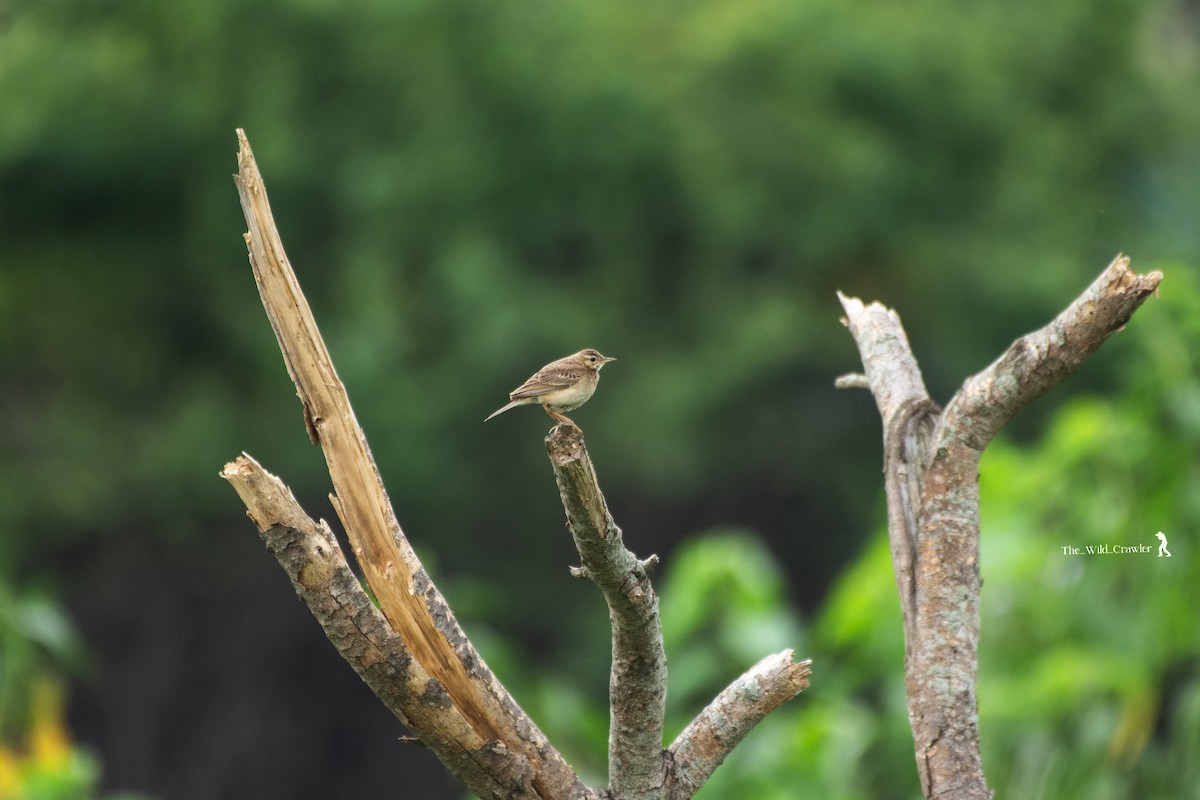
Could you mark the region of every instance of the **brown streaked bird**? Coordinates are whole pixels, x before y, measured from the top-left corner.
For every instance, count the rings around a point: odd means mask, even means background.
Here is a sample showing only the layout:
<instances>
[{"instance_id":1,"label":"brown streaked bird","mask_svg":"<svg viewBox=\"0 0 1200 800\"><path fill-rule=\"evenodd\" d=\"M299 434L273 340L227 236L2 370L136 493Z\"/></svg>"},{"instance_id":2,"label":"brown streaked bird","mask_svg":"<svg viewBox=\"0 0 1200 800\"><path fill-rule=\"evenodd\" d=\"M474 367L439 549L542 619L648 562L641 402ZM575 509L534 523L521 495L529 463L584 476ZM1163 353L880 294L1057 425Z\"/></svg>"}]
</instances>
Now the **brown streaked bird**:
<instances>
[{"instance_id":1,"label":"brown streaked bird","mask_svg":"<svg viewBox=\"0 0 1200 800\"><path fill-rule=\"evenodd\" d=\"M510 394L510 402L487 417L485 421L517 406L539 404L557 423L575 424L561 413L577 409L590 399L598 385L600 368L617 359L604 356L594 349L585 349L579 352L546 365Z\"/></svg>"}]
</instances>

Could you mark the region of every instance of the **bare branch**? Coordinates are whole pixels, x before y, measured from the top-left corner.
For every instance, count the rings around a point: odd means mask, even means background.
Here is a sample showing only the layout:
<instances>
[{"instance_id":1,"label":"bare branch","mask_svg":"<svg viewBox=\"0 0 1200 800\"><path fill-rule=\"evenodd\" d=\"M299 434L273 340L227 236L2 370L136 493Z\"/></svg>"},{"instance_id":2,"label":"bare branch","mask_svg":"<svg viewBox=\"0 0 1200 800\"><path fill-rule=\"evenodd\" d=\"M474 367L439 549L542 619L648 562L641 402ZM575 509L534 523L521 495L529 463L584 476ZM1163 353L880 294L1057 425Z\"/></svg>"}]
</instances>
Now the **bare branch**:
<instances>
[{"instance_id":1,"label":"bare branch","mask_svg":"<svg viewBox=\"0 0 1200 800\"><path fill-rule=\"evenodd\" d=\"M859 348L864 367L865 378L876 400L882 418L886 421L891 419L903 404L929 399L919 367L913 354L897 313L877 302L865 306L860 300L837 292L846 314L842 321L849 329Z\"/></svg>"},{"instance_id":2,"label":"bare branch","mask_svg":"<svg viewBox=\"0 0 1200 800\"><path fill-rule=\"evenodd\" d=\"M655 557L641 561L623 545L622 534L609 513L579 428L565 424L556 426L545 441L570 528L583 565L576 575L589 578L600 588L609 607L613 633L613 655L610 688L609 788L613 796L625 800L661 797L664 775L662 745L666 687L666 663L657 598L645 569L657 561Z\"/></svg>"},{"instance_id":3,"label":"bare branch","mask_svg":"<svg viewBox=\"0 0 1200 800\"><path fill-rule=\"evenodd\" d=\"M657 600L646 571L658 563L656 555L641 561L623 546L621 530L615 525L598 485L594 469L578 427L560 424L545 440L572 534L584 565L571 573L594 580L608 603L613 631L613 666L610 687L610 790L614 799L665 798L680 800L695 793L743 737L768 713L807 687L812 661L795 664L791 650L765 658L732 683L685 729L666 753L661 749L666 683L666 665Z\"/></svg>"},{"instance_id":4,"label":"bare branch","mask_svg":"<svg viewBox=\"0 0 1200 800\"><path fill-rule=\"evenodd\" d=\"M684 800L691 797L708 779L714 771L751 729L769 713L808 687L811 673L811 660L794 663L792 650L765 657L722 691L680 734L668 749L670 768L666 794L667 800Z\"/></svg>"},{"instance_id":5,"label":"bare branch","mask_svg":"<svg viewBox=\"0 0 1200 800\"><path fill-rule=\"evenodd\" d=\"M309 436L322 447L335 491L333 501L368 584L391 628L398 634L412 660L430 677L425 691L438 694L455 708L481 741L489 742L489 753L516 753L528 762L528 771L505 772L503 783L528 774L523 796L583 798L593 796L497 681L473 648L424 570L400 528L365 439L310 310L286 256L270 210L263 182L243 131L239 130L239 174L235 177L249 229L246 238L252 266L263 303L302 403ZM496 770L505 771L510 765L497 762ZM454 771L461 758L446 764ZM435 735L437 731L417 731L422 735Z\"/></svg>"},{"instance_id":6,"label":"bare branch","mask_svg":"<svg viewBox=\"0 0 1200 800\"><path fill-rule=\"evenodd\" d=\"M958 441L980 451L1013 416L1078 369L1089 356L1112 334L1121 330L1148 296L1156 292L1163 276L1158 270L1141 276L1129 268L1130 258L1119 254L1088 288L1048 325L1018 339L991 365L965 382L947 407L937 433L938 447Z\"/></svg>"},{"instance_id":7,"label":"bare branch","mask_svg":"<svg viewBox=\"0 0 1200 800\"><path fill-rule=\"evenodd\" d=\"M885 491L887 499L889 542L907 635L906 642L911 639L916 589L914 577L918 504L920 494L921 450L913 440L928 412L934 408L897 313L877 302L865 306L861 301L837 292L846 314L843 319L858 344L865 369L864 379L875 397L883 423Z\"/></svg>"},{"instance_id":8,"label":"bare branch","mask_svg":"<svg viewBox=\"0 0 1200 800\"><path fill-rule=\"evenodd\" d=\"M332 642L382 700L474 792L482 797L521 800L644 800L663 798L668 784L676 787L673 798L695 790L748 730L769 711L807 686L808 664L791 665L791 651L764 660L725 691L678 740L675 755L687 774L670 773L662 745L666 668L657 598L646 573L658 563L655 555L641 561L627 550L608 510L578 427L560 424L547 439L547 448L582 565L572 573L596 582L608 602L614 635L611 681L610 786L603 792L586 787L496 680L467 639L401 531L366 442L282 246L248 142L240 129L239 175L235 176L249 228L246 239L261 298L303 406L306 430L325 455L336 494L330 495L369 586L380 604L377 610L354 576L329 528L305 515L285 485L245 455L228 464L222 474L240 494L265 541Z\"/></svg>"},{"instance_id":9,"label":"bare branch","mask_svg":"<svg viewBox=\"0 0 1200 800\"><path fill-rule=\"evenodd\" d=\"M835 388L842 389L870 389L870 383L866 376L860 373L849 373L837 377L834 382Z\"/></svg>"},{"instance_id":10,"label":"bare branch","mask_svg":"<svg viewBox=\"0 0 1200 800\"><path fill-rule=\"evenodd\" d=\"M984 447L1013 415L1077 369L1111 333L1122 328L1147 296L1155 291L1163 275L1157 271L1141 277L1129 269L1129 259L1119 255L1092 285L1049 325L1016 341L994 364L967 381L942 413L928 397L897 315L876 303L864 307L860 300L839 295L884 423L884 459L890 541L906 630L906 688L922 791L927 798L991 799L980 761L975 683L979 632L979 458Z\"/></svg>"},{"instance_id":11,"label":"bare branch","mask_svg":"<svg viewBox=\"0 0 1200 800\"><path fill-rule=\"evenodd\" d=\"M529 774L501 786L492 773L518 775L531 772L525 757L507 751L498 754L481 739L453 704L446 702L443 694L429 691L431 677L410 656L404 644L360 586L327 524L310 519L284 484L245 453L225 466L222 474L247 505L248 513L266 544L290 578L296 590L335 647L385 705L445 762L460 764L456 773L472 791L484 797L493 795L537 797L528 791ZM511 762L503 770L494 769L497 759Z\"/></svg>"}]
</instances>

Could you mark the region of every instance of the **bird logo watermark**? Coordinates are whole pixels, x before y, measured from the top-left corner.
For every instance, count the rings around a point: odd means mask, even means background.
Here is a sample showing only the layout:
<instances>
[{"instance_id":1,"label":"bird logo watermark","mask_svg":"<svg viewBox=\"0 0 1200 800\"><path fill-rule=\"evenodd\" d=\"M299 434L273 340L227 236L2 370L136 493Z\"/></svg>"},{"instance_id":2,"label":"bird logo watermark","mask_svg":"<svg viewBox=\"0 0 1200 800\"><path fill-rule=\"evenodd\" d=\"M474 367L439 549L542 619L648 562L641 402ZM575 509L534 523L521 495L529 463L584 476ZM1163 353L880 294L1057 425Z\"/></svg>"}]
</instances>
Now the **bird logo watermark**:
<instances>
[{"instance_id":1,"label":"bird logo watermark","mask_svg":"<svg viewBox=\"0 0 1200 800\"><path fill-rule=\"evenodd\" d=\"M1152 544L1141 544L1129 545L1113 543L1098 543L1090 545L1061 545L1062 554L1066 556L1121 555L1149 555L1156 552ZM1157 557L1171 557L1166 535L1160 530L1155 535L1159 542L1157 550Z\"/></svg>"}]
</instances>

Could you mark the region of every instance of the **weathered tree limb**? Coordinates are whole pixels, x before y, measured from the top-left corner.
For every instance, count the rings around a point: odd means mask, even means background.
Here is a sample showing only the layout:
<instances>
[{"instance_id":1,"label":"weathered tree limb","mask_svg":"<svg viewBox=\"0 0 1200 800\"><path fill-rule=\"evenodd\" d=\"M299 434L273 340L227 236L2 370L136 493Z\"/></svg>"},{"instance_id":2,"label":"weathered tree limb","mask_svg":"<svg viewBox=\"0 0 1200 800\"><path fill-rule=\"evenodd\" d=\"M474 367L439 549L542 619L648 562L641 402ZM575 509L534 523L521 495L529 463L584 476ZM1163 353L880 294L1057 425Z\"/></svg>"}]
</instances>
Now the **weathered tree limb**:
<instances>
[{"instance_id":1,"label":"weathered tree limb","mask_svg":"<svg viewBox=\"0 0 1200 800\"><path fill-rule=\"evenodd\" d=\"M793 651L788 650L764 658L722 691L680 734L668 749L669 781L665 796L667 800L684 800L691 797L707 780L715 769L754 726L770 712L808 687L812 661L793 662Z\"/></svg>"},{"instance_id":2,"label":"weathered tree limb","mask_svg":"<svg viewBox=\"0 0 1200 800\"><path fill-rule=\"evenodd\" d=\"M791 650L763 660L718 696L666 751L662 747L666 668L657 599L646 573L658 559L639 560L625 548L600 491L579 430L571 424L557 427L546 443L582 565L575 572L598 583L609 606L613 629L613 665L611 681L610 787L604 791L586 787L490 672L467 639L401 531L362 432L284 251L273 220L262 181L244 133L240 130L239 174L235 176L249 228L246 239L258 289L303 407L306 429L325 455L335 491L331 498L378 608L358 582L327 525L308 518L285 485L244 453L220 473L235 488L268 546L331 641L380 699L479 797L520 800L632 800L691 797L740 739L767 713L808 686L809 662L793 664Z\"/></svg>"},{"instance_id":3,"label":"weathered tree limb","mask_svg":"<svg viewBox=\"0 0 1200 800\"><path fill-rule=\"evenodd\" d=\"M446 749L460 748L479 762L495 762L491 786L467 785L485 797L585 798L594 796L497 681L467 639L437 589L429 579L398 524L365 439L284 250L271 213L262 179L243 131L239 130L239 174L235 177L249 229L246 237L251 263L263 303L304 409L305 422L311 438L322 447L336 494L330 495L365 577L384 617L402 642L413 663L394 663L397 673L419 666L429 678L421 694L424 702L450 704L466 722L473 736L443 743ZM505 760L507 752L520 757L525 767L516 769ZM465 781L475 780L472 772L455 773ZM435 737L441 730L416 731L422 736ZM509 784L503 793L491 788L496 782ZM404 716L415 725L417 716L409 710ZM461 759L446 763L453 771Z\"/></svg>"},{"instance_id":4,"label":"weathered tree limb","mask_svg":"<svg viewBox=\"0 0 1200 800\"><path fill-rule=\"evenodd\" d=\"M1050 324L1017 340L996 362L966 382L942 412L930 401L897 315L876 302L866 307L859 300L839 295L865 367L865 381L874 395L883 420L885 480L890 541L906 630L906 687L921 787L926 798L991 799L979 755L978 713L975 689L979 630L979 506L978 465L982 451L1004 424L1029 403L1073 372L1112 333L1122 328L1163 277L1158 271L1142 276L1129 270L1129 259L1119 255L1090 287ZM839 379L839 386L863 385L859 375Z\"/></svg>"},{"instance_id":5,"label":"weathered tree limb","mask_svg":"<svg viewBox=\"0 0 1200 800\"><path fill-rule=\"evenodd\" d=\"M310 519L284 484L245 453L225 466L221 474L240 495L266 546L279 561L296 590L335 647L381 701L480 797L516 797L529 782L530 767L524 757L480 738L454 704L429 694L435 686L427 672L411 658L405 645L367 595L347 563L339 545L326 524ZM496 775L510 776L503 784Z\"/></svg>"},{"instance_id":6,"label":"weathered tree limb","mask_svg":"<svg viewBox=\"0 0 1200 800\"><path fill-rule=\"evenodd\" d=\"M933 406L897 313L875 302L866 307L859 299L846 297L839 292L839 297L847 313L845 321L859 346L866 372L864 376L844 376L837 381L842 388L865 386L872 389L885 427L885 492L887 499L889 540L908 641L914 620L915 587L914 576L916 523L914 517L920 492L918 455L920 451L911 440L913 423Z\"/></svg>"},{"instance_id":7,"label":"weathered tree limb","mask_svg":"<svg viewBox=\"0 0 1200 800\"><path fill-rule=\"evenodd\" d=\"M693 795L738 743L768 713L807 687L812 661L794 663L792 650L764 658L724 690L679 736L665 752L662 747L667 671L657 600L646 570L658 562L655 556L641 561L623 545L622 534L610 515L579 428L560 424L545 441L571 531L583 565L573 573L597 583L609 607L613 634L613 661L610 685L609 781L613 798L682 800Z\"/></svg>"},{"instance_id":8,"label":"weathered tree limb","mask_svg":"<svg viewBox=\"0 0 1200 800\"><path fill-rule=\"evenodd\" d=\"M958 441L980 451L1011 418L1045 392L1079 369L1085 360L1112 334L1122 329L1149 295L1156 292L1163 275L1157 270L1141 276L1130 269L1130 258L1120 254L1076 300L1046 326L1015 341L1004 354L982 372L966 381L947 407L937 432L935 445L939 447Z\"/></svg>"},{"instance_id":9,"label":"weathered tree limb","mask_svg":"<svg viewBox=\"0 0 1200 800\"><path fill-rule=\"evenodd\" d=\"M667 670L657 598L647 574L648 562L642 562L622 544L622 533L613 520L598 485L594 468L584 445L582 433L576 426L557 425L545 441L567 516L567 524L580 554L583 573L599 587L609 608L613 636L610 691L609 786L614 796L626 800L661 797L665 768L662 752Z\"/></svg>"}]
</instances>

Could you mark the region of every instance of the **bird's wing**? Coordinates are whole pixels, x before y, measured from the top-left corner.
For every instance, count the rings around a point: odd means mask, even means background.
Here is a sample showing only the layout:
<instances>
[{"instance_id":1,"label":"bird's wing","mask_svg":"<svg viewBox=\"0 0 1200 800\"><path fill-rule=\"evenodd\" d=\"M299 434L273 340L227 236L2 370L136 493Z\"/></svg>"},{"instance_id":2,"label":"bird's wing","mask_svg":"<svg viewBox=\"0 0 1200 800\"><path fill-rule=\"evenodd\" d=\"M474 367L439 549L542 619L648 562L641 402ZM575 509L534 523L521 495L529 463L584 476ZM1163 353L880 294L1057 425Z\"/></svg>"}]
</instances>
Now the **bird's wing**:
<instances>
[{"instance_id":1,"label":"bird's wing","mask_svg":"<svg viewBox=\"0 0 1200 800\"><path fill-rule=\"evenodd\" d=\"M516 389L509 394L511 400L533 397L570 386L579 380L579 376L577 372L559 367L550 366L541 370Z\"/></svg>"}]
</instances>

